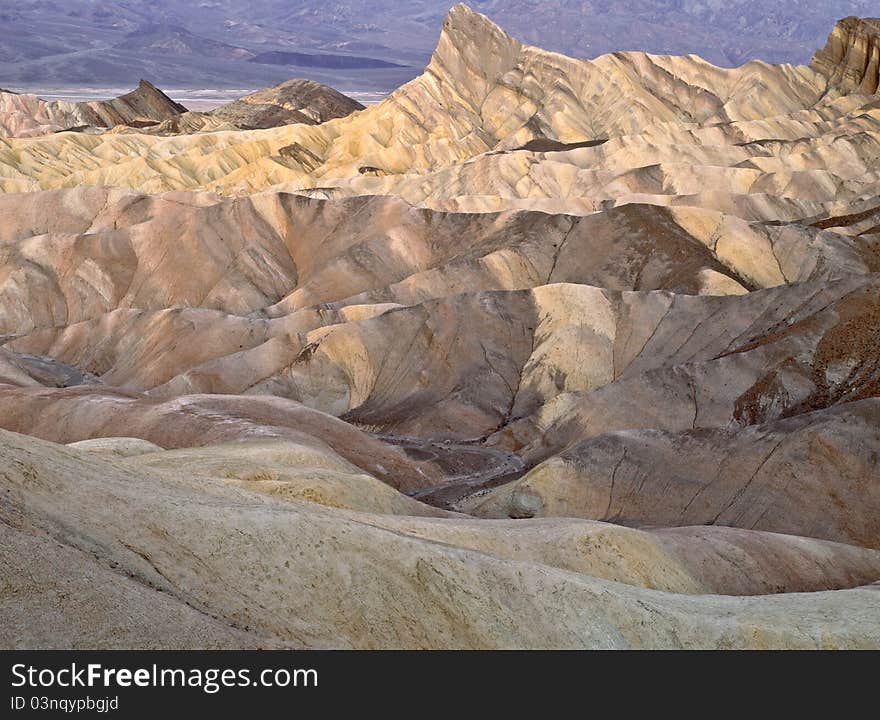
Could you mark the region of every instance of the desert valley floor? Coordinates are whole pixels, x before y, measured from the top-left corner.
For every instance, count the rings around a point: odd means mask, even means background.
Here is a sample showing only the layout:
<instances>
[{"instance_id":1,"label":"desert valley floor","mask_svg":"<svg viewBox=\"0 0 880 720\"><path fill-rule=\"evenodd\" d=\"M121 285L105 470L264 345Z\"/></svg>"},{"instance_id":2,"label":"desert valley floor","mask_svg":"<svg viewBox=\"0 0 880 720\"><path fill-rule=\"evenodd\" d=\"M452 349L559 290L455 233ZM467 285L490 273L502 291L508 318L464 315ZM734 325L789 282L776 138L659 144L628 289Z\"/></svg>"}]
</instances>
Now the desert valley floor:
<instances>
[{"instance_id":1,"label":"desert valley floor","mask_svg":"<svg viewBox=\"0 0 880 720\"><path fill-rule=\"evenodd\" d=\"M880 648L880 20L843 18L808 67L753 62L728 70L699 59L620 52L582 61L525 45L462 4L448 14L433 58L424 73L370 108L317 83L294 80L207 112L189 112L146 81L131 94L107 102L71 103L0 91L0 616L0 647L15 648Z\"/></svg>"}]
</instances>

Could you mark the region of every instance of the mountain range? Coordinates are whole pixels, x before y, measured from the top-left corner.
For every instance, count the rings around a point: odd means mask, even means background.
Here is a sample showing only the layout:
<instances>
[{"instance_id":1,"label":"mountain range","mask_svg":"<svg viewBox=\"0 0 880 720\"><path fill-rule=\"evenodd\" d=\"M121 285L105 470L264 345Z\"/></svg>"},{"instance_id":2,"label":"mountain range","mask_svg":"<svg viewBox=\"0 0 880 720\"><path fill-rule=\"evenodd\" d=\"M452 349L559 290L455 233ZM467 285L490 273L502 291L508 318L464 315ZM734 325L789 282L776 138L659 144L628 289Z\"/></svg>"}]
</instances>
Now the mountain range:
<instances>
[{"instance_id":1,"label":"mountain range","mask_svg":"<svg viewBox=\"0 0 880 720\"><path fill-rule=\"evenodd\" d=\"M261 88L303 74L346 91L389 90L418 75L428 60L449 1L421 0L404 4L373 0L350 2L259 0L214 0L189 4L164 0L21 0L0 9L0 85L20 90L60 87L77 88L130 86L143 76L166 88ZM801 0L782 4L773 0L732 0L722 3L705 0L549 0L481 0L474 5L524 41L576 57L591 58L616 50L638 50L661 54L696 54L721 66L736 66L756 57L769 62L806 63L812 49L820 45L834 20L849 15L870 15L874 0Z\"/></svg>"}]
</instances>

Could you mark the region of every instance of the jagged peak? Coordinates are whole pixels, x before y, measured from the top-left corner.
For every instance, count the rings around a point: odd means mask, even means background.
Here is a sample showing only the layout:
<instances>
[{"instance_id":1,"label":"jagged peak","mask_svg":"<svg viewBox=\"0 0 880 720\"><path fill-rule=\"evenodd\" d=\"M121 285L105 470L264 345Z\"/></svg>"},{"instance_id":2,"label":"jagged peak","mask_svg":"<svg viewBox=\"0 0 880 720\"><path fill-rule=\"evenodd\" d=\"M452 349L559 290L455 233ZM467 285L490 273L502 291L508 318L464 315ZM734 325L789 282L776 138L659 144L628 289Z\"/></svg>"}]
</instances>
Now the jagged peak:
<instances>
[{"instance_id":1,"label":"jagged peak","mask_svg":"<svg viewBox=\"0 0 880 720\"><path fill-rule=\"evenodd\" d=\"M429 72L445 78L460 88L465 95L474 95L471 99L477 102L487 89L514 65L523 45L485 16L475 11L467 5L461 3L452 7L445 17L437 46L432 57ZM464 85L471 86L467 90Z\"/></svg>"},{"instance_id":2,"label":"jagged peak","mask_svg":"<svg viewBox=\"0 0 880 720\"><path fill-rule=\"evenodd\" d=\"M486 16L475 10L465 3L458 3L450 8L445 17L443 24L443 30L454 27L460 27L465 23L469 23L473 25L483 25L503 32L503 30Z\"/></svg>"},{"instance_id":3,"label":"jagged peak","mask_svg":"<svg viewBox=\"0 0 880 720\"><path fill-rule=\"evenodd\" d=\"M829 37L825 46L815 54L809 66L827 77L829 81L829 88L837 90L842 93L863 92L870 94L877 93L880 85L880 19L849 16L837 22Z\"/></svg>"},{"instance_id":4,"label":"jagged peak","mask_svg":"<svg viewBox=\"0 0 880 720\"><path fill-rule=\"evenodd\" d=\"M486 16L474 10L463 2L451 7L443 22L440 37L435 53L435 57L451 50L460 53L485 52L485 48L492 48L499 45L520 47L520 43Z\"/></svg>"},{"instance_id":5,"label":"jagged peak","mask_svg":"<svg viewBox=\"0 0 880 720\"><path fill-rule=\"evenodd\" d=\"M160 117L166 117L187 112L187 108L173 100L162 91L146 79L140 79L137 89L108 102L113 103L122 103L138 111L143 112L152 110L151 117L158 109Z\"/></svg>"}]
</instances>

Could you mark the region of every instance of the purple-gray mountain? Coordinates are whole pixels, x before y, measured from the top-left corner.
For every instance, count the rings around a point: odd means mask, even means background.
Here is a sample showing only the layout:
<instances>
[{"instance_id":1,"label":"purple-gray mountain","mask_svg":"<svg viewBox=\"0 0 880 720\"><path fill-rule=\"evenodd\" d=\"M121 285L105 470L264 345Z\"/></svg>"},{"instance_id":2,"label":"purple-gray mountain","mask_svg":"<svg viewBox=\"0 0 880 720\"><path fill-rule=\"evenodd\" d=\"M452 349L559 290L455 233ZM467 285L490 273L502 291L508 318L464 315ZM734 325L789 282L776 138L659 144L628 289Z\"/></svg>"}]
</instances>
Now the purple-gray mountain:
<instances>
[{"instance_id":1,"label":"purple-gray mountain","mask_svg":"<svg viewBox=\"0 0 880 720\"><path fill-rule=\"evenodd\" d=\"M426 63L451 0L417 0L403 4L386 0L299 0L214 0L196 3L162 0L20 0L0 6L0 85L9 87L84 86L128 86L146 75L164 87L260 87L303 74L343 89L388 90L417 75ZM592 57L609 51L633 49L676 54L695 53L719 65L734 66L754 57L773 62L806 63L815 47L821 46L833 21L846 15L876 15L876 0L690 0L476 0L471 4L526 42L580 57Z\"/></svg>"}]
</instances>

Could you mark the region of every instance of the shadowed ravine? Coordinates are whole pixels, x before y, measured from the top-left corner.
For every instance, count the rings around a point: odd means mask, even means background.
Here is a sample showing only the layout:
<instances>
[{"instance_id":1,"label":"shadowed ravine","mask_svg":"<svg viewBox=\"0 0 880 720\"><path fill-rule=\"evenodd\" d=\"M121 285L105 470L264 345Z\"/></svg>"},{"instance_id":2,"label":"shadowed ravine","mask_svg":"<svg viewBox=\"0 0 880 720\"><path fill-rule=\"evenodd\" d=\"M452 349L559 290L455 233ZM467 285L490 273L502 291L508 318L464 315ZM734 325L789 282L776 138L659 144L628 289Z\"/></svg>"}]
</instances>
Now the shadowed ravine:
<instances>
[{"instance_id":1,"label":"shadowed ravine","mask_svg":"<svg viewBox=\"0 0 880 720\"><path fill-rule=\"evenodd\" d=\"M457 443L450 441L436 441L424 438L387 435L375 435L376 439L405 449L408 455L414 459L436 462L445 473L442 482L433 486L410 492L411 496L423 502L443 509L454 510L459 501L483 491L514 480L521 476L525 468L523 461L518 455L504 450L481 447L478 441L467 443Z\"/></svg>"}]
</instances>

